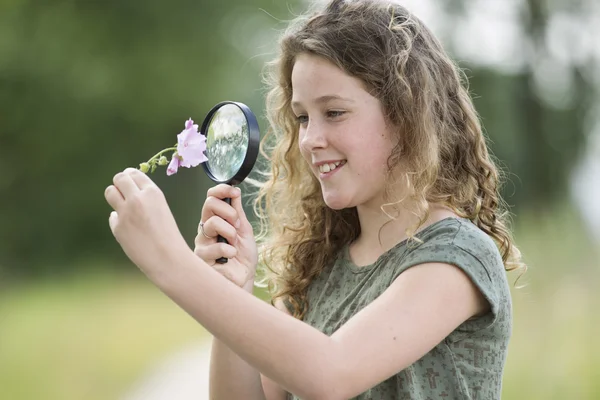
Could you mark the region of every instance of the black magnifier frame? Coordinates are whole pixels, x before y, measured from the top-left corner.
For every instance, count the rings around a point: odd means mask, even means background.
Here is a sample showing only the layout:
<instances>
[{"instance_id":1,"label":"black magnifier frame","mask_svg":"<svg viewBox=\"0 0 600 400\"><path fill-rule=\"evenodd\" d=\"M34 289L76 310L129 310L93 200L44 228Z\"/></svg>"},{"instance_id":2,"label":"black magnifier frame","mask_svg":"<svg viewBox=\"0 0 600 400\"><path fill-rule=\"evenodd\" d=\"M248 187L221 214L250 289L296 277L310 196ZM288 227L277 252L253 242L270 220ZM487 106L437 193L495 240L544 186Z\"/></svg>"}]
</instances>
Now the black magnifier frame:
<instances>
[{"instance_id":1,"label":"black magnifier frame","mask_svg":"<svg viewBox=\"0 0 600 400\"><path fill-rule=\"evenodd\" d=\"M238 185L247 177L252 170L256 162L259 150L260 138L260 131L256 116L247 105L239 102L229 101L224 101L215 105L207 114L201 126L200 133L208 138L208 129L213 118L216 112L224 106L230 104L237 106L242 112L245 117L248 127L248 144L245 157L238 171L230 179L222 180L217 178L210 169L210 159L206 162L202 164L204 171L211 180L219 184L223 183L232 185ZM220 264L228 263L228 258L222 257L215 261ZM218 243L228 243L226 239L219 235L217 239ZM227 204L231 204L231 197L223 199Z\"/></svg>"}]
</instances>

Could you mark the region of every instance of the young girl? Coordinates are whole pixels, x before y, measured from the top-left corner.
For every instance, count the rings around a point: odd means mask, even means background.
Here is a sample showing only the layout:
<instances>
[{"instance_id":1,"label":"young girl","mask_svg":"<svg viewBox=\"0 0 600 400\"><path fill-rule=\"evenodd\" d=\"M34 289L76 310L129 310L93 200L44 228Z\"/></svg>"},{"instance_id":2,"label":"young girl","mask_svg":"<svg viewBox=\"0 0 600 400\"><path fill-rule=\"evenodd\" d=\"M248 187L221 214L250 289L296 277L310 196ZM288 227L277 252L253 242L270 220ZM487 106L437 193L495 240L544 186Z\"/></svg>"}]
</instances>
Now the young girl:
<instances>
[{"instance_id":1,"label":"young girl","mask_svg":"<svg viewBox=\"0 0 600 400\"><path fill-rule=\"evenodd\" d=\"M500 399L503 369L511 330L511 301L505 271L521 267L519 253L508 232L498 193L498 173L488 154L477 116L458 69L423 23L397 4L380 0L334 0L321 9L298 19L282 37L280 54L274 63L268 106L272 132L264 144L270 155L272 170L256 201L264 229L261 257L268 268L275 308L251 295L259 256L251 225L243 212L240 189L221 184L208 190L194 252L185 244L161 191L145 174L131 168L117 174L104 195L114 210L109 219L111 229L128 256L163 291L214 335L210 380L210 399L476 399ZM227 237L230 244L217 243L216 235ZM214 263L220 257L230 258L227 264ZM232 197L231 207L220 199Z\"/></svg>"}]
</instances>

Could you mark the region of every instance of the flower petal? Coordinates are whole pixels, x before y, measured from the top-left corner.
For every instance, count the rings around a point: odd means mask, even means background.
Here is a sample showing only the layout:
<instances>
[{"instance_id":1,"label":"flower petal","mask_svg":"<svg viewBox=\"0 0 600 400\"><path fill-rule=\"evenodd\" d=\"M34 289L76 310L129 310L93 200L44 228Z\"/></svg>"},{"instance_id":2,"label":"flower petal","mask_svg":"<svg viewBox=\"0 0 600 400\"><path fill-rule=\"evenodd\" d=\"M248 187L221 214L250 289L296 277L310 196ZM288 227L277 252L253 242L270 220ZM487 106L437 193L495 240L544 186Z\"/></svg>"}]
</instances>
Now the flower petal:
<instances>
[{"instance_id":1,"label":"flower petal","mask_svg":"<svg viewBox=\"0 0 600 400\"><path fill-rule=\"evenodd\" d=\"M185 144L178 153L182 158L180 165L184 167L194 167L203 162L207 161L207 158L204 153L206 149L206 138L202 135L198 135L185 142Z\"/></svg>"},{"instance_id":2,"label":"flower petal","mask_svg":"<svg viewBox=\"0 0 600 400\"><path fill-rule=\"evenodd\" d=\"M189 168L194 167L208 160L204 153L206 149L206 137L198 132L197 127L190 118L186 124L187 128L178 135L177 153L181 158L180 166Z\"/></svg>"},{"instance_id":3,"label":"flower petal","mask_svg":"<svg viewBox=\"0 0 600 400\"><path fill-rule=\"evenodd\" d=\"M180 165L180 162L179 158L174 155L169 164L167 168L167 175L170 176L176 173L177 172Z\"/></svg>"}]
</instances>

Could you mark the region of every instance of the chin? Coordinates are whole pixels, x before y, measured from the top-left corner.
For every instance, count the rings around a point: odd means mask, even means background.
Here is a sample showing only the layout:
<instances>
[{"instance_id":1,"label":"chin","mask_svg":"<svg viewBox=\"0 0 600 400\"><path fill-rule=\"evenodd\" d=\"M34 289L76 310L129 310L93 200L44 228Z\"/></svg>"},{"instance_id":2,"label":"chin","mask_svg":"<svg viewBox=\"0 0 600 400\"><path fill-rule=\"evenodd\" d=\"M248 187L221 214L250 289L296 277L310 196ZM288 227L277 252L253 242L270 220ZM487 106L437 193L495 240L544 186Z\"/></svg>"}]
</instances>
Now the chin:
<instances>
[{"instance_id":1,"label":"chin","mask_svg":"<svg viewBox=\"0 0 600 400\"><path fill-rule=\"evenodd\" d=\"M341 205L326 203L327 206L331 209L337 211L345 209L350 207Z\"/></svg>"},{"instance_id":2,"label":"chin","mask_svg":"<svg viewBox=\"0 0 600 400\"><path fill-rule=\"evenodd\" d=\"M344 198L340 196L329 196L325 194L323 198L326 205L330 208L334 210L340 210L353 207L355 205L348 199Z\"/></svg>"}]
</instances>

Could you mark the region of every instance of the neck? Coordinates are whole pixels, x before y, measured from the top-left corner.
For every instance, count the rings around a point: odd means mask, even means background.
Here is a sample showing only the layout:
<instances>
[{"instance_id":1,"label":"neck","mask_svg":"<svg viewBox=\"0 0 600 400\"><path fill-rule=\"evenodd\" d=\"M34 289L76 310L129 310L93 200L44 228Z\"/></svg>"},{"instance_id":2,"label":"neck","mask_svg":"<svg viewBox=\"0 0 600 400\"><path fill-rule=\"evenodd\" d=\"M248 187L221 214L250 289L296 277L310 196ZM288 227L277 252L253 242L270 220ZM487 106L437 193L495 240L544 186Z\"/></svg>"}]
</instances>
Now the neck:
<instances>
[{"instance_id":1,"label":"neck","mask_svg":"<svg viewBox=\"0 0 600 400\"><path fill-rule=\"evenodd\" d=\"M378 207L368 207L363 205L357 207L358 215L361 228L361 234L351 246L351 254L353 259L357 265L369 264L375 261L379 256L407 238L407 230L413 231L418 221L417 216L403 208L396 215L392 214L395 218L393 219L388 216ZM432 224L448 217L456 217L457 215L444 206L430 204L430 214L427 220L419 227L415 233Z\"/></svg>"},{"instance_id":2,"label":"neck","mask_svg":"<svg viewBox=\"0 0 600 400\"><path fill-rule=\"evenodd\" d=\"M370 208L363 206L357 207L361 230L361 234L355 243L363 248L367 248L383 252L391 248L396 244L406 238L406 230L417 221L416 217L403 209L392 219L388 216L379 208Z\"/></svg>"}]
</instances>

